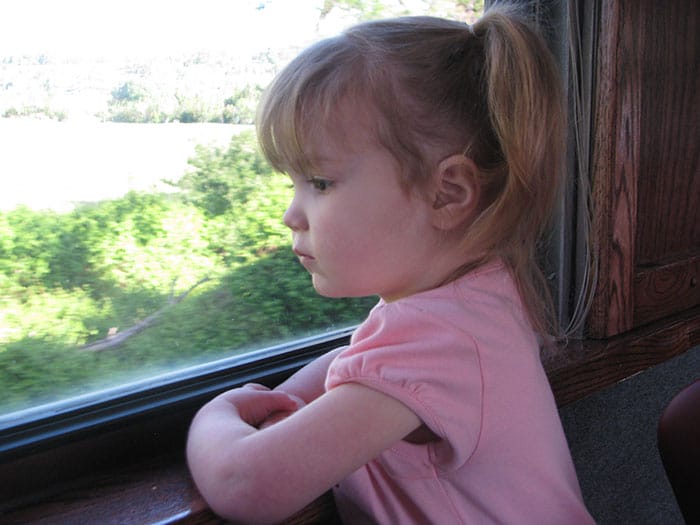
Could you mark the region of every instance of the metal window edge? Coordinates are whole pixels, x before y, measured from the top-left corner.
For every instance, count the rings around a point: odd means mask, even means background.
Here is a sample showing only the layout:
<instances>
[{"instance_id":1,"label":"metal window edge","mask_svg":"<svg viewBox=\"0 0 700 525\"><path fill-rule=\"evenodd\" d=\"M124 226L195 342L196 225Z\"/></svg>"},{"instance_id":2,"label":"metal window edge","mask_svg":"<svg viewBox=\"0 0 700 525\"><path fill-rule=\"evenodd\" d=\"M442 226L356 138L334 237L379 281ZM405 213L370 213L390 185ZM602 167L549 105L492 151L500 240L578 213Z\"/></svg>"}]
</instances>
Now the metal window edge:
<instances>
[{"instance_id":1,"label":"metal window edge","mask_svg":"<svg viewBox=\"0 0 700 525\"><path fill-rule=\"evenodd\" d=\"M99 392L0 416L0 464L71 440L87 434L145 417L157 417L158 413L180 406L199 406L220 392L250 382L259 382L276 375L289 374L324 353L347 343L354 328L349 327L215 361Z\"/></svg>"}]
</instances>

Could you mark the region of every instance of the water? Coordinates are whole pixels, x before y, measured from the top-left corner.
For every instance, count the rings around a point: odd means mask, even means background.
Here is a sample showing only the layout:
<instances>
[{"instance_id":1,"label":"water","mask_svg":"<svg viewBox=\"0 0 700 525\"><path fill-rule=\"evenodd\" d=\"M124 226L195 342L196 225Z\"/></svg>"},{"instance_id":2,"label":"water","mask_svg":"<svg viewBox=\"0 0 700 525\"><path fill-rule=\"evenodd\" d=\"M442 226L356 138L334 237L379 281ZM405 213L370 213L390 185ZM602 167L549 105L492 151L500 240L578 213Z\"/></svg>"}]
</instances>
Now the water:
<instances>
[{"instance_id":1,"label":"water","mask_svg":"<svg viewBox=\"0 0 700 525\"><path fill-rule=\"evenodd\" d=\"M247 127L222 124L139 124L117 123L83 120L59 122L49 120L0 118L0 210L7 210L23 204L35 209L71 210L78 203L117 198L131 190L154 191L172 191L162 179L177 180L188 170L187 160L194 155L196 144L226 147L233 134Z\"/></svg>"}]
</instances>

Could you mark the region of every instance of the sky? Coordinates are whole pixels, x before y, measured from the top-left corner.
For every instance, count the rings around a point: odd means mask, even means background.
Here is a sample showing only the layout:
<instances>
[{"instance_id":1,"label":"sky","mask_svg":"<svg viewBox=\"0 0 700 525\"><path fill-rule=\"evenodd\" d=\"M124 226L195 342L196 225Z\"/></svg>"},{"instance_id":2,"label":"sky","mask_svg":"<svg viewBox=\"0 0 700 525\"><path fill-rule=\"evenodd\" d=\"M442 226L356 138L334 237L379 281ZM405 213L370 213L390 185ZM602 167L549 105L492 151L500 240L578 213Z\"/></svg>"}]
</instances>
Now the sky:
<instances>
[{"instance_id":1,"label":"sky","mask_svg":"<svg viewBox=\"0 0 700 525\"><path fill-rule=\"evenodd\" d=\"M168 54L195 49L224 50L248 54L290 43L303 45L315 32L321 0L38 0L3 0L0 4L0 55L44 53L54 55L119 57L137 53L141 55Z\"/></svg>"},{"instance_id":2,"label":"sky","mask_svg":"<svg viewBox=\"0 0 700 525\"><path fill-rule=\"evenodd\" d=\"M330 18L318 27L320 0L0 0L0 57L45 54L53 58L84 58L88 63L99 57L121 65L123 59L176 56L204 50L210 52L221 51L244 60L264 50L301 48L320 37L343 28ZM98 125L72 118L60 123L45 119L0 119L0 144L4 144L0 167L0 210L9 209L21 203L36 208L71 209L74 202L114 198L131 189L147 190L160 184L162 178L176 178L183 173L197 143L227 144L232 132L229 127L203 126L153 131L151 127ZM209 137L205 135L213 128L221 131ZM78 93L80 99L84 101L88 94ZM4 81L0 68L0 85ZM33 154L39 148L43 155Z\"/></svg>"},{"instance_id":3,"label":"sky","mask_svg":"<svg viewBox=\"0 0 700 525\"><path fill-rule=\"evenodd\" d=\"M170 57L202 51L219 51L246 59L266 50L302 48L318 38L334 34L353 21L340 10L334 10L323 21L319 22L322 0L0 0L0 57L44 54L53 58L114 59L118 65L125 58ZM148 190L157 186L162 178L173 178L182 173L197 141L202 141L204 132L217 125L179 128L177 136L155 134L151 128L101 125L71 117L62 123L44 119L0 119L0 144L4 145L0 166L0 210L9 209L21 203L36 208L71 209L74 202L114 198L131 189ZM226 144L231 135L226 136L211 136L212 142ZM76 96L85 102L88 95L79 91ZM400 0L399 6L407 5L418 0Z\"/></svg>"}]
</instances>

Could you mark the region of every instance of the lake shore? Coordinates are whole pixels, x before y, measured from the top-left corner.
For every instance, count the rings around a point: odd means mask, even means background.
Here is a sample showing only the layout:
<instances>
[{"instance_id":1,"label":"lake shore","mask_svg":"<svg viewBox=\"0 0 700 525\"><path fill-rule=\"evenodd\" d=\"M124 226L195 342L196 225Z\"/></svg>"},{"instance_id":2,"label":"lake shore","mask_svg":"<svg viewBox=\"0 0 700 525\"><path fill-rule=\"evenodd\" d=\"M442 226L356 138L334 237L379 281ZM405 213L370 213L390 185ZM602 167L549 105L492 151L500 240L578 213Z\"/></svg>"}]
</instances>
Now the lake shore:
<instances>
[{"instance_id":1,"label":"lake shore","mask_svg":"<svg viewBox=\"0 0 700 525\"><path fill-rule=\"evenodd\" d=\"M226 124L196 123L139 124L104 122L89 120L69 120L61 122L46 119L26 118L0 118L0 141L3 151L0 157L0 210L9 210L21 205L36 209L49 209L57 211L70 211L76 204L117 198L131 191L173 191L163 180L178 180L188 170L188 159L192 157L197 145L225 148L234 134L253 127Z\"/></svg>"}]
</instances>

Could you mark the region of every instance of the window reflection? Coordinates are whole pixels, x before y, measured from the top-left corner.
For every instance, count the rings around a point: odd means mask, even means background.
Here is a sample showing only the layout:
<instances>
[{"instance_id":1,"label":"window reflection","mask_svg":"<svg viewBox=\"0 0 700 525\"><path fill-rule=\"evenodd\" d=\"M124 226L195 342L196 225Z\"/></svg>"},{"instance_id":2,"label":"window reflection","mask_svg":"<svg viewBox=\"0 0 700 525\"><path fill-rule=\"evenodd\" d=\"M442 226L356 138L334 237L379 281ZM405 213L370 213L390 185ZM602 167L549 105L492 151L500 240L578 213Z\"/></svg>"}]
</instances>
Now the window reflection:
<instances>
[{"instance_id":1,"label":"window reflection","mask_svg":"<svg viewBox=\"0 0 700 525\"><path fill-rule=\"evenodd\" d=\"M306 273L292 253L281 216L291 196L288 179L270 169L258 153L252 126L258 97L274 73L303 46L361 18L407 14L406 2L257 1L172 3L124 1L117 11L95 2L33 0L0 5L0 18L11 21L0 35L0 174L0 382L3 386L2 414L90 392L200 363L356 324L362 319L375 299L333 300L317 297ZM414 13L462 16L481 2L415 2Z\"/></svg>"}]
</instances>

